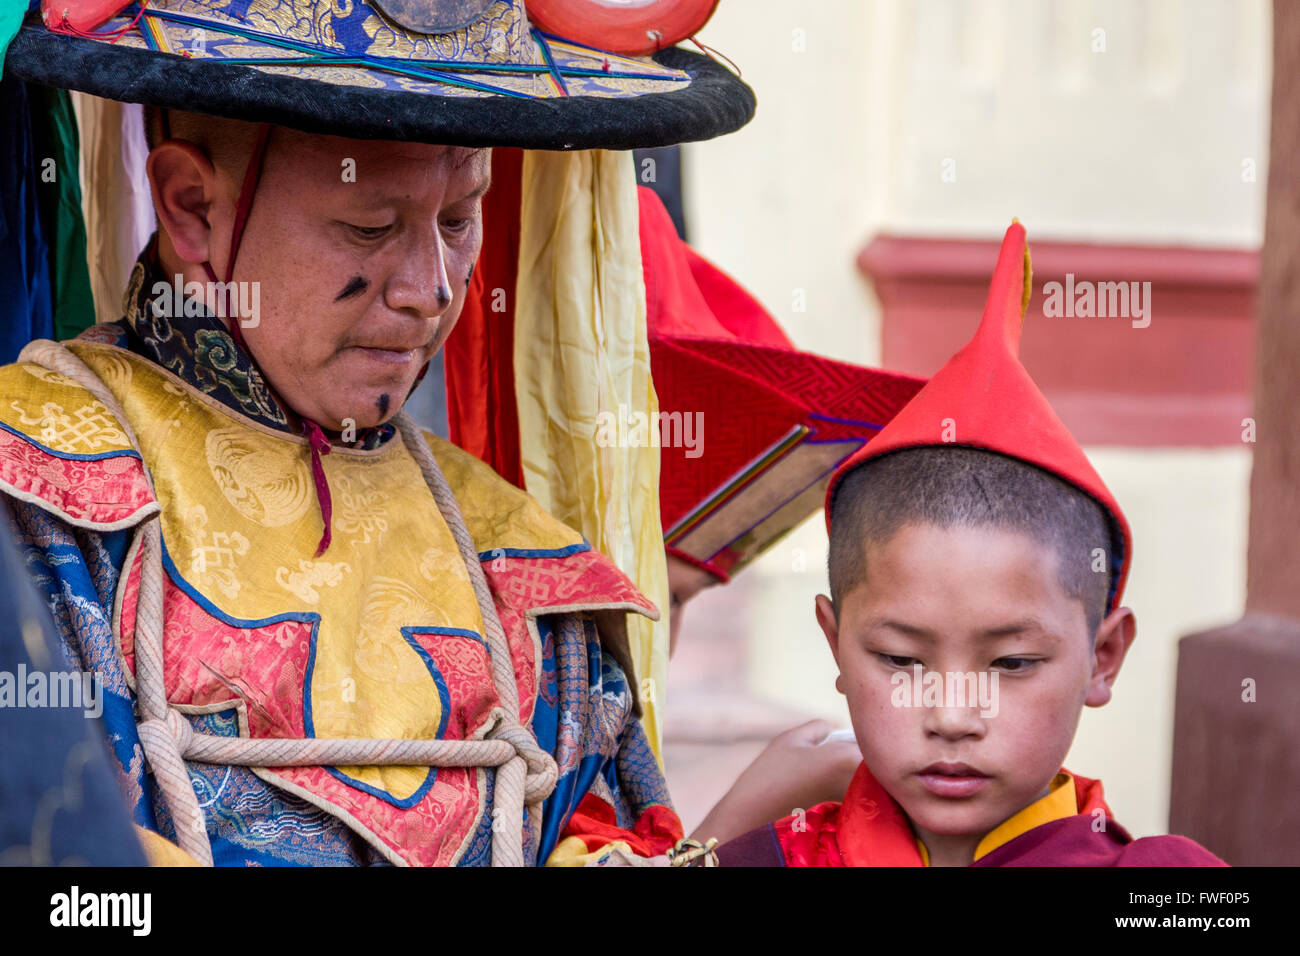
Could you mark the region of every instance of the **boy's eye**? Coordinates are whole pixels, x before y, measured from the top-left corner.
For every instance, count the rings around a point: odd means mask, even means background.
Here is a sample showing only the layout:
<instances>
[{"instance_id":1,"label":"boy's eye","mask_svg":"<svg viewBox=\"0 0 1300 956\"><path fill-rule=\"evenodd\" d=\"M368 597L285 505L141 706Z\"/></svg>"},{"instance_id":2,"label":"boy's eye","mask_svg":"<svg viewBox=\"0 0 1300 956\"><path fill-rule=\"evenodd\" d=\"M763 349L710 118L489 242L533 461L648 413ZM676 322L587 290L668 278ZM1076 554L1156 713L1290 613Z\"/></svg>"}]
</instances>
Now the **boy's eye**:
<instances>
[{"instance_id":1,"label":"boy's eye","mask_svg":"<svg viewBox=\"0 0 1300 956\"><path fill-rule=\"evenodd\" d=\"M1004 657L994 661L992 665L1008 672L1021 672L1029 669L1036 661L1031 659L1012 657Z\"/></svg>"},{"instance_id":2,"label":"boy's eye","mask_svg":"<svg viewBox=\"0 0 1300 956\"><path fill-rule=\"evenodd\" d=\"M892 666L903 668L910 667L918 661L914 658L903 656L881 653L876 656L884 662Z\"/></svg>"}]
</instances>

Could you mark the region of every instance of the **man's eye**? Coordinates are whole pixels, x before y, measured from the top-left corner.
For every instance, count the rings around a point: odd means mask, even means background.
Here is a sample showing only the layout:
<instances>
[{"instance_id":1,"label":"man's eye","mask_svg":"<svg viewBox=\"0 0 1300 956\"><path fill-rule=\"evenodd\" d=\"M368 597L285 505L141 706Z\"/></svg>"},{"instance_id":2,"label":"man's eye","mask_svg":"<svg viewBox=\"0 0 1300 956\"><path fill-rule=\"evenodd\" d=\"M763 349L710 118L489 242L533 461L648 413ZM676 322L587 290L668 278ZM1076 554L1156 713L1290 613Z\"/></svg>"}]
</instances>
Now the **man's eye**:
<instances>
[{"instance_id":1,"label":"man's eye","mask_svg":"<svg viewBox=\"0 0 1300 956\"><path fill-rule=\"evenodd\" d=\"M444 220L443 227L449 231L455 233L464 232L471 225L471 220L467 218Z\"/></svg>"},{"instance_id":2,"label":"man's eye","mask_svg":"<svg viewBox=\"0 0 1300 956\"><path fill-rule=\"evenodd\" d=\"M914 658L903 656L880 653L877 656L884 662L892 666L903 668L912 666L918 661Z\"/></svg>"},{"instance_id":3,"label":"man's eye","mask_svg":"<svg viewBox=\"0 0 1300 956\"><path fill-rule=\"evenodd\" d=\"M1008 672L1021 672L1029 669L1036 661L1031 659L1012 657L1004 657L994 661L992 665Z\"/></svg>"},{"instance_id":4,"label":"man's eye","mask_svg":"<svg viewBox=\"0 0 1300 956\"><path fill-rule=\"evenodd\" d=\"M360 238L367 239L374 239L382 237L390 231L392 227L391 225L373 226L361 226L353 224L347 224L349 229Z\"/></svg>"}]
</instances>

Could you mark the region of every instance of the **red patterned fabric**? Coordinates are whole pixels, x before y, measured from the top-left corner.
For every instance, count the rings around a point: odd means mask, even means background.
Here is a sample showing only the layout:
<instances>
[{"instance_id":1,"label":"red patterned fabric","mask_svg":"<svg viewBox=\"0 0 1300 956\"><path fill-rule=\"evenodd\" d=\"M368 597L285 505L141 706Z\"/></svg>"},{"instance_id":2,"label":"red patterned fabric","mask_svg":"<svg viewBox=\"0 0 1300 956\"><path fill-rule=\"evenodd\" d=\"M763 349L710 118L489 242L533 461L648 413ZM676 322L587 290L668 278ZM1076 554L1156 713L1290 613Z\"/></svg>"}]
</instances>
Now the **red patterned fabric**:
<instances>
[{"instance_id":1,"label":"red patterned fabric","mask_svg":"<svg viewBox=\"0 0 1300 956\"><path fill-rule=\"evenodd\" d=\"M641 857L662 856L684 836L680 822L673 810L661 805L652 805L642 812L631 831L618 827L615 810L609 803L590 793L584 797L561 834L561 839L576 837L582 840L589 853L616 842L625 842L634 854Z\"/></svg>"},{"instance_id":2,"label":"red patterned fabric","mask_svg":"<svg viewBox=\"0 0 1300 956\"><path fill-rule=\"evenodd\" d=\"M789 816L771 825L786 866L922 866L923 862L913 831L901 808L868 770L865 763L860 766L851 783L843 803L831 802L820 804L799 815ZM1100 809L1110 824L1118 828L1105 801L1101 782L1072 774L1079 818L1094 821L1094 811Z\"/></svg>"},{"instance_id":3,"label":"red patterned fabric","mask_svg":"<svg viewBox=\"0 0 1300 956\"><path fill-rule=\"evenodd\" d=\"M654 607L607 557L593 549L558 559L514 558L485 556L483 567L504 630L514 651L515 678L520 689L520 721L531 721L536 699L536 676L539 649L534 636L532 623L539 615L565 608L601 606L635 607L653 611Z\"/></svg>"},{"instance_id":4,"label":"red patterned fabric","mask_svg":"<svg viewBox=\"0 0 1300 956\"><path fill-rule=\"evenodd\" d=\"M836 486L846 473L869 459L905 448L954 444L986 449L1032 464L1056 475L1092 496L1111 515L1119 538L1112 579L1111 610L1119 606L1131 562L1132 536L1123 513L1079 446L1019 361L1018 350L1026 299L1025 281L1029 274L1025 229L1015 222L1005 234L993 276L983 317L973 338L931 380L884 430L838 468L825 494L828 529Z\"/></svg>"},{"instance_id":5,"label":"red patterned fabric","mask_svg":"<svg viewBox=\"0 0 1300 956\"><path fill-rule=\"evenodd\" d=\"M818 805L801 816L791 816L772 824L788 866L922 866L923 862L914 835L902 810L870 773L863 762L852 780L843 803L830 802Z\"/></svg>"},{"instance_id":6,"label":"red patterned fabric","mask_svg":"<svg viewBox=\"0 0 1300 956\"><path fill-rule=\"evenodd\" d=\"M136 455L124 454L92 459L65 457L50 453L0 427L0 488L24 500L38 499L74 525L102 530L124 527L145 513L157 510L157 505L148 488L141 459Z\"/></svg>"}]
</instances>

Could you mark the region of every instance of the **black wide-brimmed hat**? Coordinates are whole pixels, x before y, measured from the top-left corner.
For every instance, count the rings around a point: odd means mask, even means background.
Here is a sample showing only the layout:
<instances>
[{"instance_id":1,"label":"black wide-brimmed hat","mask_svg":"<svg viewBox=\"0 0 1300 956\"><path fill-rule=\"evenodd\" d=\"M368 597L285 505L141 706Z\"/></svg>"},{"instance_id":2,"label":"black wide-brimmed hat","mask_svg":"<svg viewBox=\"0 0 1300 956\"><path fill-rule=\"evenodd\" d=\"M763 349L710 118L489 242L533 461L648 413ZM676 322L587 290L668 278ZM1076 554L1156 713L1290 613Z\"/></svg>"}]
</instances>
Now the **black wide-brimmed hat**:
<instances>
[{"instance_id":1,"label":"black wide-brimmed hat","mask_svg":"<svg viewBox=\"0 0 1300 956\"><path fill-rule=\"evenodd\" d=\"M752 89L710 57L674 47L647 57L620 56L546 34L530 25L523 0L139 0L91 31L72 25L67 13L85 0L46 0L44 21L33 15L11 43L4 67L17 78L122 101L274 124L320 134L480 147L509 146L536 149L630 149L706 139L736 130L751 119L756 105Z\"/></svg>"}]
</instances>

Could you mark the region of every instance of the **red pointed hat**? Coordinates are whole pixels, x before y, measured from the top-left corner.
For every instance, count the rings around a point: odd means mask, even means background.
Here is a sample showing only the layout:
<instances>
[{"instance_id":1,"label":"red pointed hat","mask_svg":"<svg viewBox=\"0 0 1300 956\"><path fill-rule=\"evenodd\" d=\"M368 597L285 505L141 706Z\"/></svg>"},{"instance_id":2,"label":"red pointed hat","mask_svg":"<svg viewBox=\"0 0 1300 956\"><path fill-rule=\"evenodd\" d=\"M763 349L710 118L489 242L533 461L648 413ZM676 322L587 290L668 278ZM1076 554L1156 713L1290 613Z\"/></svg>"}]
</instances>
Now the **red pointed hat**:
<instances>
[{"instance_id":1,"label":"red pointed hat","mask_svg":"<svg viewBox=\"0 0 1300 956\"><path fill-rule=\"evenodd\" d=\"M836 467L865 444L921 389L924 379L856 366L796 350L778 324L748 292L679 239L667 212L653 190L640 186L640 233L652 371L661 417L660 435L691 440L662 442L660 498L666 551L725 580L821 507L825 487Z\"/></svg>"},{"instance_id":2,"label":"red pointed hat","mask_svg":"<svg viewBox=\"0 0 1300 956\"><path fill-rule=\"evenodd\" d=\"M1005 233L980 326L971 341L955 355L881 432L838 468L827 489L826 512L829 529L836 490L845 474L867 461L904 448L955 444L989 450L1032 464L1076 486L1098 502L1109 519L1112 533L1110 609L1118 608L1131 562L1131 533L1123 513L1082 450L1019 361L1018 353L1021 328L1032 285L1030 263L1024 228L1016 220Z\"/></svg>"}]
</instances>

